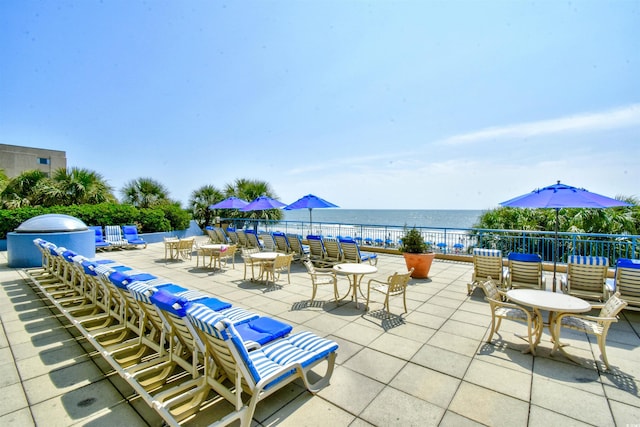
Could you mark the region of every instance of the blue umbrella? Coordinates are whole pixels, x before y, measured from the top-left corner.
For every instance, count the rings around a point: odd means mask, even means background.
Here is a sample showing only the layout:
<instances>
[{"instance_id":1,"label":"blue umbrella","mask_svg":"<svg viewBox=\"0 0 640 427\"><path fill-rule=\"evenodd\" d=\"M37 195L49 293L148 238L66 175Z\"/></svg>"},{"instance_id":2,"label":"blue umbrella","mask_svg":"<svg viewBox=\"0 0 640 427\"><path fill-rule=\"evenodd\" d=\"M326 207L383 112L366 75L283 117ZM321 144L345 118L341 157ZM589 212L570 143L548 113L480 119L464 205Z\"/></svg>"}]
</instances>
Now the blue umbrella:
<instances>
[{"instance_id":1,"label":"blue umbrella","mask_svg":"<svg viewBox=\"0 0 640 427\"><path fill-rule=\"evenodd\" d=\"M302 197L296 201L284 207L285 210L289 210L302 209L306 208L309 210L310 224L310 230L312 223L312 208L338 208L338 206L314 195L309 194Z\"/></svg>"},{"instance_id":2,"label":"blue umbrella","mask_svg":"<svg viewBox=\"0 0 640 427\"><path fill-rule=\"evenodd\" d=\"M251 202L245 206L239 209L242 211L249 211L262 210L275 209L280 208L286 206L286 204L279 201L266 196L259 196Z\"/></svg>"},{"instance_id":3,"label":"blue umbrella","mask_svg":"<svg viewBox=\"0 0 640 427\"><path fill-rule=\"evenodd\" d=\"M556 292L556 269L558 238L559 210L562 208L602 208L632 206L629 203L590 192L584 189L562 184L558 180L557 184L551 185L514 198L499 204L502 206L509 207L532 208L552 208L556 210L555 227L554 256L553 291Z\"/></svg>"},{"instance_id":4,"label":"blue umbrella","mask_svg":"<svg viewBox=\"0 0 640 427\"><path fill-rule=\"evenodd\" d=\"M214 204L207 207L212 210L217 209L237 209L245 207L249 203L242 199L233 196Z\"/></svg>"}]
</instances>

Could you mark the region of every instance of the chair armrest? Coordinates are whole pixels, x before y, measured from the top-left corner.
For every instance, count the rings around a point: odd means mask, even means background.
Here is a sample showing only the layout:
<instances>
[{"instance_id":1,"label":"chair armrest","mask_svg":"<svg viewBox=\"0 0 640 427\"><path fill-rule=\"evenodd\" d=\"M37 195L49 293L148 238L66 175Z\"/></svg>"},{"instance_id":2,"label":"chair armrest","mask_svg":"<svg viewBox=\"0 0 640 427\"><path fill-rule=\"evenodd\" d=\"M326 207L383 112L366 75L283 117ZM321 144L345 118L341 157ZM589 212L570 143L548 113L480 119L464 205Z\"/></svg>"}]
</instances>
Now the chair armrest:
<instances>
[{"instance_id":1,"label":"chair armrest","mask_svg":"<svg viewBox=\"0 0 640 427\"><path fill-rule=\"evenodd\" d=\"M383 281L375 279L370 279L368 282L368 287L370 287L371 283L378 283L383 285L387 285L388 283L385 281Z\"/></svg>"}]
</instances>

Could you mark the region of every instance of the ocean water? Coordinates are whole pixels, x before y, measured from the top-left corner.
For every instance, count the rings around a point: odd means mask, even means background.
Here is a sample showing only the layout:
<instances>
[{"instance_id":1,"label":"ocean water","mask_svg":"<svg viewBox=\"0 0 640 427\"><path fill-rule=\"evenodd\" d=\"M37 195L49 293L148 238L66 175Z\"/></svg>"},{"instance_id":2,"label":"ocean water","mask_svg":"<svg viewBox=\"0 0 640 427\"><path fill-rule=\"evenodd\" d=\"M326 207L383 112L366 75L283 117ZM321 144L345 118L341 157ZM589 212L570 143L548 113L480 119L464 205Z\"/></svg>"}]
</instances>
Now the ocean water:
<instances>
[{"instance_id":1,"label":"ocean water","mask_svg":"<svg viewBox=\"0 0 640 427\"><path fill-rule=\"evenodd\" d=\"M312 209L312 216L314 224L319 223L350 224L358 224L376 226L396 226L450 228L470 228L478 222L479 218L484 211L480 210L430 210L358 209L351 209L332 208L328 209ZM283 211L285 221L309 221L309 209Z\"/></svg>"}]
</instances>

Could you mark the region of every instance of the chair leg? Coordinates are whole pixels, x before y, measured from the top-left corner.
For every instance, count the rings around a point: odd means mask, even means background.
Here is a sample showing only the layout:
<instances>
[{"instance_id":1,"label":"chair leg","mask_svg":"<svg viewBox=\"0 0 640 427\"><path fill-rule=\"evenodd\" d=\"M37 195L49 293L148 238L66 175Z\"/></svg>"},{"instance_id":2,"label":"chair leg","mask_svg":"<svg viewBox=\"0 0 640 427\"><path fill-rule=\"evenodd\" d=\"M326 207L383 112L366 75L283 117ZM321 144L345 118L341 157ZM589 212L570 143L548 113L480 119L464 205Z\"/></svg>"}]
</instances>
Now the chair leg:
<instances>
[{"instance_id":1,"label":"chair leg","mask_svg":"<svg viewBox=\"0 0 640 427\"><path fill-rule=\"evenodd\" d=\"M603 361L607 369L607 370L611 370L608 360L606 352L606 344L605 339L602 335L598 335L597 337L598 345L600 349Z\"/></svg>"}]
</instances>

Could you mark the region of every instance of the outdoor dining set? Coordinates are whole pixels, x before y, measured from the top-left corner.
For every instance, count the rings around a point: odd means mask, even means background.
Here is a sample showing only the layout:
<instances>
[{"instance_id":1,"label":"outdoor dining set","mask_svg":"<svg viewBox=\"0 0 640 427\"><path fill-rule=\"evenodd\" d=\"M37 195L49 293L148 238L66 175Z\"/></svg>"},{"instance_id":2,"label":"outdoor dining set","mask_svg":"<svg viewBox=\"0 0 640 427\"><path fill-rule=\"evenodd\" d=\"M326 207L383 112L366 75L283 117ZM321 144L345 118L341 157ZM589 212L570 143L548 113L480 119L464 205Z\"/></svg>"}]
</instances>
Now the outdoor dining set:
<instances>
[{"instance_id":1,"label":"outdoor dining set","mask_svg":"<svg viewBox=\"0 0 640 427\"><path fill-rule=\"evenodd\" d=\"M527 324L527 334L520 337L527 341L528 346L524 351L536 355L536 347L540 344L544 326L548 328L553 345L552 354L558 350L571 360L575 360L564 350L566 345L560 341L560 334L563 327L595 335L605 366L610 369L606 351L606 338L611 323L616 322L618 314L625 308L640 309L640 260L619 259L613 279L608 278L609 267L607 258L602 257L573 255L569 257L565 274L561 276L559 293L555 288L547 290L542 261L538 254L509 253L504 266L502 251L495 249L475 249L473 254L474 270L471 282L466 286L470 296L478 286L482 288L491 310L492 322L487 342L491 342L493 337L498 332L502 320L507 319ZM597 315L588 314L594 309L601 309ZM544 312L548 313L545 320Z\"/></svg>"}]
</instances>

